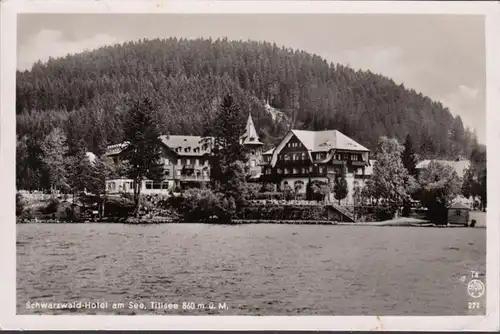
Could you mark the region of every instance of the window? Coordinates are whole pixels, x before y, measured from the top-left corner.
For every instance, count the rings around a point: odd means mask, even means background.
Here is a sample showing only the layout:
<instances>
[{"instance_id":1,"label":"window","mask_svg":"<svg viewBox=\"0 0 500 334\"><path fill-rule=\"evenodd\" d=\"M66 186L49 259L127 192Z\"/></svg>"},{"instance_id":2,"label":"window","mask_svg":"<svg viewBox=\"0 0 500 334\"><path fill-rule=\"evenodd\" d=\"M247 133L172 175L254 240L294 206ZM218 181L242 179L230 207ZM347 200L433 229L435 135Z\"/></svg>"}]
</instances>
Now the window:
<instances>
[{"instance_id":1,"label":"window","mask_svg":"<svg viewBox=\"0 0 500 334\"><path fill-rule=\"evenodd\" d=\"M255 167L255 164L256 166L255 160L251 160L250 163L250 167Z\"/></svg>"},{"instance_id":2,"label":"window","mask_svg":"<svg viewBox=\"0 0 500 334\"><path fill-rule=\"evenodd\" d=\"M179 178L181 175L181 171L179 170L178 171L177 169L176 174Z\"/></svg>"},{"instance_id":3,"label":"window","mask_svg":"<svg viewBox=\"0 0 500 334\"><path fill-rule=\"evenodd\" d=\"M152 185L152 189L161 189L161 183L159 182L154 182Z\"/></svg>"},{"instance_id":4,"label":"window","mask_svg":"<svg viewBox=\"0 0 500 334\"><path fill-rule=\"evenodd\" d=\"M305 152L302 152L301 155L302 160L306 160L307 159L306 154Z\"/></svg>"},{"instance_id":5,"label":"window","mask_svg":"<svg viewBox=\"0 0 500 334\"><path fill-rule=\"evenodd\" d=\"M313 167L311 166L309 166L309 172L312 173L313 171Z\"/></svg>"},{"instance_id":6,"label":"window","mask_svg":"<svg viewBox=\"0 0 500 334\"><path fill-rule=\"evenodd\" d=\"M278 168L277 171L278 174L282 174L282 169L280 168Z\"/></svg>"},{"instance_id":7,"label":"window","mask_svg":"<svg viewBox=\"0 0 500 334\"><path fill-rule=\"evenodd\" d=\"M335 153L335 160L341 160L341 156L338 152L336 155Z\"/></svg>"},{"instance_id":8,"label":"window","mask_svg":"<svg viewBox=\"0 0 500 334\"><path fill-rule=\"evenodd\" d=\"M170 166L170 160L166 158L164 160L164 164L168 166L169 164Z\"/></svg>"},{"instance_id":9,"label":"window","mask_svg":"<svg viewBox=\"0 0 500 334\"><path fill-rule=\"evenodd\" d=\"M355 154L352 154L351 156L351 160L356 161L358 161L359 156Z\"/></svg>"},{"instance_id":10,"label":"window","mask_svg":"<svg viewBox=\"0 0 500 334\"><path fill-rule=\"evenodd\" d=\"M168 169L164 171L164 175L167 177L170 177L170 170Z\"/></svg>"},{"instance_id":11,"label":"window","mask_svg":"<svg viewBox=\"0 0 500 334\"><path fill-rule=\"evenodd\" d=\"M298 169L297 168L293 168L293 174L297 174L298 173Z\"/></svg>"},{"instance_id":12,"label":"window","mask_svg":"<svg viewBox=\"0 0 500 334\"><path fill-rule=\"evenodd\" d=\"M190 159L186 159L186 165L191 165L191 160Z\"/></svg>"},{"instance_id":13,"label":"window","mask_svg":"<svg viewBox=\"0 0 500 334\"><path fill-rule=\"evenodd\" d=\"M208 160L205 160L204 163L205 166L208 166Z\"/></svg>"},{"instance_id":14,"label":"window","mask_svg":"<svg viewBox=\"0 0 500 334\"><path fill-rule=\"evenodd\" d=\"M164 182L161 184L161 188L164 189L168 189L169 187L168 186L168 182Z\"/></svg>"},{"instance_id":15,"label":"window","mask_svg":"<svg viewBox=\"0 0 500 334\"><path fill-rule=\"evenodd\" d=\"M152 184L153 186L152 182L146 182L145 186L147 186L144 188L148 189L152 189Z\"/></svg>"},{"instance_id":16,"label":"window","mask_svg":"<svg viewBox=\"0 0 500 334\"><path fill-rule=\"evenodd\" d=\"M178 159L177 161L177 165L180 166L181 166L181 160L183 159Z\"/></svg>"},{"instance_id":17,"label":"window","mask_svg":"<svg viewBox=\"0 0 500 334\"><path fill-rule=\"evenodd\" d=\"M361 168L357 168L356 171L357 176L358 175L362 175L363 173L363 169Z\"/></svg>"},{"instance_id":18,"label":"window","mask_svg":"<svg viewBox=\"0 0 500 334\"><path fill-rule=\"evenodd\" d=\"M456 216L461 216L461 210L456 210L455 212Z\"/></svg>"},{"instance_id":19,"label":"window","mask_svg":"<svg viewBox=\"0 0 500 334\"><path fill-rule=\"evenodd\" d=\"M284 160L287 161L290 159L290 156L287 154L284 155Z\"/></svg>"},{"instance_id":20,"label":"window","mask_svg":"<svg viewBox=\"0 0 500 334\"><path fill-rule=\"evenodd\" d=\"M323 168L321 165L319 168L318 166L318 171L320 174L323 173Z\"/></svg>"},{"instance_id":21,"label":"window","mask_svg":"<svg viewBox=\"0 0 500 334\"><path fill-rule=\"evenodd\" d=\"M185 147L185 152L190 152L190 148L188 146L186 149Z\"/></svg>"},{"instance_id":22,"label":"window","mask_svg":"<svg viewBox=\"0 0 500 334\"><path fill-rule=\"evenodd\" d=\"M289 174L289 169L287 168L284 169L284 174Z\"/></svg>"},{"instance_id":23,"label":"window","mask_svg":"<svg viewBox=\"0 0 500 334\"><path fill-rule=\"evenodd\" d=\"M255 150L252 150L251 153L251 155L255 155L256 151L255 153Z\"/></svg>"},{"instance_id":24,"label":"window","mask_svg":"<svg viewBox=\"0 0 500 334\"><path fill-rule=\"evenodd\" d=\"M195 159L195 165L198 166L199 166L199 159Z\"/></svg>"}]
</instances>

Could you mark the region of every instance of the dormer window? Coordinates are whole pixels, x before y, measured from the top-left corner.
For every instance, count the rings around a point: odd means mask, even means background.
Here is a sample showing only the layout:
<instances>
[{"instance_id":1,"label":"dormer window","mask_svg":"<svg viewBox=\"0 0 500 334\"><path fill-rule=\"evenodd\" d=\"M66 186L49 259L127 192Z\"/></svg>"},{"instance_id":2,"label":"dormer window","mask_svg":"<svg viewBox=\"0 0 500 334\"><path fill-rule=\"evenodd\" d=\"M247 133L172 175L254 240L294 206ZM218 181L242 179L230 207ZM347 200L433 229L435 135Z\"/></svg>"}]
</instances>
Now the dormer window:
<instances>
[{"instance_id":1,"label":"dormer window","mask_svg":"<svg viewBox=\"0 0 500 334\"><path fill-rule=\"evenodd\" d=\"M177 147L176 150L176 152L180 152L182 148L181 147Z\"/></svg>"},{"instance_id":2,"label":"dormer window","mask_svg":"<svg viewBox=\"0 0 500 334\"><path fill-rule=\"evenodd\" d=\"M185 152L190 152L191 148L190 150L190 147L186 147L188 148L185 148Z\"/></svg>"}]
</instances>

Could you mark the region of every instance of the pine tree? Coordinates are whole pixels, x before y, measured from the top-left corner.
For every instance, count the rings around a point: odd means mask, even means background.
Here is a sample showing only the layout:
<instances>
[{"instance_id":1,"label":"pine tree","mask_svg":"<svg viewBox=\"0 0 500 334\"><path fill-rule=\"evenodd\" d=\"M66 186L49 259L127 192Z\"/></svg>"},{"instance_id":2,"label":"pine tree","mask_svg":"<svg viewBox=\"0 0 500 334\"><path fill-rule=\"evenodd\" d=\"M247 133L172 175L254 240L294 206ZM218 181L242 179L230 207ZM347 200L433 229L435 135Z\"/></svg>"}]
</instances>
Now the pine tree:
<instances>
[{"instance_id":1,"label":"pine tree","mask_svg":"<svg viewBox=\"0 0 500 334\"><path fill-rule=\"evenodd\" d=\"M486 208L487 202L487 177L486 154L486 147L477 145L472 151L470 158L470 165L465 174L462 187L462 192L465 197L469 197L471 196L480 198L483 210Z\"/></svg>"},{"instance_id":2,"label":"pine tree","mask_svg":"<svg viewBox=\"0 0 500 334\"><path fill-rule=\"evenodd\" d=\"M87 189L91 181L92 169L92 165L88 158L87 153L86 147L83 141L81 141L76 151L74 156L70 156L68 159L68 184L71 188L73 194L84 191Z\"/></svg>"},{"instance_id":3,"label":"pine tree","mask_svg":"<svg viewBox=\"0 0 500 334\"><path fill-rule=\"evenodd\" d=\"M153 114L154 108L149 98L143 98L136 101L127 114L125 126L125 135L128 143L123 156L127 162L128 168L128 176L134 180L134 191L135 213L137 218L140 212L141 198L141 191L142 181L147 178L154 179L159 179L161 175L160 171L157 167L161 154L161 146L160 133L156 124L153 119Z\"/></svg>"},{"instance_id":4,"label":"pine tree","mask_svg":"<svg viewBox=\"0 0 500 334\"><path fill-rule=\"evenodd\" d=\"M402 153L402 157L403 166L407 169L410 174L411 175L415 177L417 176L417 171L416 167L417 163L413 146L412 138L411 138L410 134L408 134L405 141L404 145L404 149Z\"/></svg>"},{"instance_id":5,"label":"pine tree","mask_svg":"<svg viewBox=\"0 0 500 334\"><path fill-rule=\"evenodd\" d=\"M408 134L405 141L404 145L404 149L401 155L402 162L404 167L406 168L410 175L416 178L418 171L416 167L417 161L413 146L413 142L410 134ZM403 211L402 216L409 217L411 210L410 201L409 197L403 201Z\"/></svg>"},{"instance_id":6,"label":"pine tree","mask_svg":"<svg viewBox=\"0 0 500 334\"><path fill-rule=\"evenodd\" d=\"M245 119L243 114L236 104L231 96L227 95L223 100L212 123L205 129L205 137L210 143L212 153L211 158L211 176L212 188L216 191L222 191L228 194L233 194L233 190L237 192L238 183L241 182L241 174L247 159L245 150L240 142L240 138L244 131L245 127Z\"/></svg>"},{"instance_id":7,"label":"pine tree","mask_svg":"<svg viewBox=\"0 0 500 334\"><path fill-rule=\"evenodd\" d=\"M245 116L236 104L231 96L227 95L224 98L213 120L205 129L205 140L211 149L210 163L211 169L210 174L212 190L219 195L223 202L230 206L223 206L225 209L224 217L218 218L230 221L233 210L238 210L244 200L244 195L242 189L246 188L245 172L247 156L244 148L240 141L241 136L244 132L245 126Z\"/></svg>"},{"instance_id":8,"label":"pine tree","mask_svg":"<svg viewBox=\"0 0 500 334\"><path fill-rule=\"evenodd\" d=\"M67 176L67 159L66 155L68 150L65 133L59 128L54 128L45 138L41 145L41 149L43 153L43 157L42 160L46 168L49 178L51 192L52 194L56 190L66 191L68 189Z\"/></svg>"},{"instance_id":9,"label":"pine tree","mask_svg":"<svg viewBox=\"0 0 500 334\"><path fill-rule=\"evenodd\" d=\"M334 190L335 198L339 201L339 205L341 200L347 197L348 193L348 189L344 167L342 167L339 174L336 176L334 186Z\"/></svg>"}]
</instances>

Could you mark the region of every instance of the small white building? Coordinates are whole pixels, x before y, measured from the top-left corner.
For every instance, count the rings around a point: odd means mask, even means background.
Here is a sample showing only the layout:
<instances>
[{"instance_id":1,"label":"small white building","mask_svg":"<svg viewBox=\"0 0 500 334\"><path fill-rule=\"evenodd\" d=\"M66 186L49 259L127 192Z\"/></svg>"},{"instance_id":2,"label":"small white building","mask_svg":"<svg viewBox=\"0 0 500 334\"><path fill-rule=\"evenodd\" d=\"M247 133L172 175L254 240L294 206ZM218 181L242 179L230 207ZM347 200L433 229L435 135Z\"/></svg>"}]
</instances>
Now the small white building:
<instances>
[{"instance_id":1,"label":"small white building","mask_svg":"<svg viewBox=\"0 0 500 334\"><path fill-rule=\"evenodd\" d=\"M150 180L143 180L141 186L141 193L146 195L151 194L151 195L156 194L166 195L171 190L175 187L175 182L172 180L166 180L159 182L154 182ZM106 181L106 189L107 193L112 194L128 193L133 194L134 190L134 181L131 179L113 179Z\"/></svg>"}]
</instances>

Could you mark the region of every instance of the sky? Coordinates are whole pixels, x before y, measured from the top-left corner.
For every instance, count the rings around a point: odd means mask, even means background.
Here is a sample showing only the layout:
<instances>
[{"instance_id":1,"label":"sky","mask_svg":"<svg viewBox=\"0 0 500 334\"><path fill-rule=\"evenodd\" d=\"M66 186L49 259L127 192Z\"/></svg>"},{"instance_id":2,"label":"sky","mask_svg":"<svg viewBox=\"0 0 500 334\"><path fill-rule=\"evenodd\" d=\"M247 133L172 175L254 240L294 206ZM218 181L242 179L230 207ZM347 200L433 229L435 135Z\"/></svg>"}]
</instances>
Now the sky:
<instances>
[{"instance_id":1,"label":"sky","mask_svg":"<svg viewBox=\"0 0 500 334\"><path fill-rule=\"evenodd\" d=\"M465 125L476 130L480 142L486 143L486 105L485 101L486 81L484 17L471 15L333 14L270 14L264 15L238 14L196 14L23 14L18 16L18 37L17 54L18 70L28 69L36 61L97 48L101 46L145 38L162 38L173 37L196 38L203 37L266 41L320 55L329 61L367 70L390 77L396 82L439 101L455 115L460 115Z\"/></svg>"}]
</instances>

